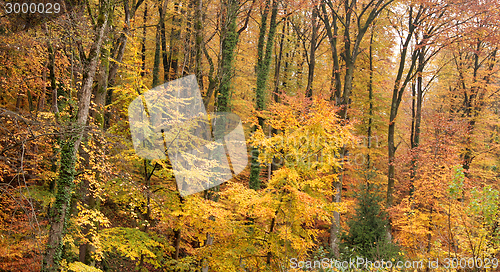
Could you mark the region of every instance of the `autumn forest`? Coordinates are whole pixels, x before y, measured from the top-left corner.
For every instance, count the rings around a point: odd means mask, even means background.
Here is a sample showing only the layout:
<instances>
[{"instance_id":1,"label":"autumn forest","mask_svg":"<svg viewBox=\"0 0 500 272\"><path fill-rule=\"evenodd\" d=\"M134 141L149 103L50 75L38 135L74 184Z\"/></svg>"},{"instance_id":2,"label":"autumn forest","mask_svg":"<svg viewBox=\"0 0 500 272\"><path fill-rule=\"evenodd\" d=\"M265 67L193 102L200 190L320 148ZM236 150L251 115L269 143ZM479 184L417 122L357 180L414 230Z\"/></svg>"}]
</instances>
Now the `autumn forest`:
<instances>
[{"instance_id":1,"label":"autumn forest","mask_svg":"<svg viewBox=\"0 0 500 272\"><path fill-rule=\"evenodd\" d=\"M0 0L0 271L454 271L499 271L500 237L500 0L13 0Z\"/></svg>"}]
</instances>

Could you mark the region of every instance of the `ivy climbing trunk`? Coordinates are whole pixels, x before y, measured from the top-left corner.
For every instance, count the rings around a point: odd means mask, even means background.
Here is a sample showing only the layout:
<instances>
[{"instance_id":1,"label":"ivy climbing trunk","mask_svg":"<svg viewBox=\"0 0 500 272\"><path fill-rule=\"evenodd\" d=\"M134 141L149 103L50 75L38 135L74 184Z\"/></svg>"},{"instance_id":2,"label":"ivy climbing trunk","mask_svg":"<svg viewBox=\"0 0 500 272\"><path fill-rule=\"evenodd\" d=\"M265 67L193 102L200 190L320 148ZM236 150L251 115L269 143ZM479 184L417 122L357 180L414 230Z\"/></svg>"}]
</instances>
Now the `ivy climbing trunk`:
<instances>
[{"instance_id":1,"label":"ivy climbing trunk","mask_svg":"<svg viewBox=\"0 0 500 272\"><path fill-rule=\"evenodd\" d=\"M85 131L84 128L89 114L90 102L92 91L92 86L98 65L101 48L108 22L108 16L110 7L108 1L101 5L98 22L95 28L96 32L88 57L82 60L83 64L83 73L82 84L78 94L78 112L76 118L76 127L73 125L68 125L66 132L66 136L61 140L62 144L61 153L61 165L57 182L57 188L55 204L49 216L50 227L47 246L42 266L42 271L58 271L59 263L63 255L63 238L65 234L67 225L68 217L70 213L70 202L74 192L75 185L73 181L75 174L75 164L78 149ZM84 48L80 48L80 56L85 56Z\"/></svg>"},{"instance_id":2,"label":"ivy climbing trunk","mask_svg":"<svg viewBox=\"0 0 500 272\"><path fill-rule=\"evenodd\" d=\"M220 84L216 96L216 111L221 112L230 111L230 106L229 102L231 87L231 80L234 74L233 67L234 53L238 40L238 34L236 30L238 5L238 1L234 0L228 0L226 10L225 8L226 17L223 22L221 38L222 39L221 46L221 53L222 51L219 76L220 74Z\"/></svg>"},{"instance_id":3,"label":"ivy climbing trunk","mask_svg":"<svg viewBox=\"0 0 500 272\"><path fill-rule=\"evenodd\" d=\"M274 44L274 39L277 25L276 21L278 9L278 0L273 0L269 31L267 35L267 41L265 41L267 29L267 16L268 16L270 0L267 0L263 16L262 17L261 25L259 34L258 49L258 56L256 69L257 75L256 98L256 110L260 111L264 110L265 104L264 98L266 89L272 55L272 51ZM254 148L251 153L250 188L256 190L260 189L260 165L257 160L258 159L259 151ZM262 117L258 117L259 126L263 128L264 120Z\"/></svg>"},{"instance_id":4,"label":"ivy climbing trunk","mask_svg":"<svg viewBox=\"0 0 500 272\"><path fill-rule=\"evenodd\" d=\"M197 34L197 43L201 44L205 55L210 66L209 77L209 84L207 93L203 99L205 107L209 110L209 106L212 95L214 96L214 112L231 112L230 100L231 92L231 83L234 73L234 52L238 42L239 36L247 27L250 16L251 8L255 2L254 0L246 16L244 26L237 30L237 20L240 7L241 9L239 0L221 0L222 7L221 18L221 46L220 50L221 54L218 70L218 76L220 80L217 91L215 77L213 76L214 70L214 63L208 52L202 39L201 33ZM197 24L201 23L203 18L201 9L202 5L201 0L198 0L196 15ZM206 232L206 237L205 246L212 246L214 238L210 232ZM206 260L202 260L201 271L205 272L209 271L209 266L206 262ZM210 191L214 192L213 201L218 201L217 191L219 190L218 185ZM212 199L212 194L207 189L204 196L205 199ZM201 25L195 28L199 28L196 32L201 31ZM212 216L210 220L216 220Z\"/></svg>"}]
</instances>

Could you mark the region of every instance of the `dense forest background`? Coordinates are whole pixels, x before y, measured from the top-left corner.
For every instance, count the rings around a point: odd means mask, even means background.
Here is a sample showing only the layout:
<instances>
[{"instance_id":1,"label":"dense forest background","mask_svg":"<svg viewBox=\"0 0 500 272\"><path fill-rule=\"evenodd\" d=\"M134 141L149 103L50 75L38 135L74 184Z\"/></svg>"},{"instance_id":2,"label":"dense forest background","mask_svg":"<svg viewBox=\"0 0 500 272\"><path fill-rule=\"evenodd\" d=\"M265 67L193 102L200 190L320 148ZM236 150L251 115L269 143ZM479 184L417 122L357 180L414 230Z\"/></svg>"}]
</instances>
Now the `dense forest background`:
<instances>
[{"instance_id":1,"label":"dense forest background","mask_svg":"<svg viewBox=\"0 0 500 272\"><path fill-rule=\"evenodd\" d=\"M296 271L291 259L306 261L327 258L339 260L361 257L371 260L425 261L420 271L429 271L429 260L472 259L475 264L459 271L495 271L500 257L499 205L500 151L500 4L499 0L319 0L305 1L269 0L41 0L37 3L59 5L59 12L8 12L7 5L16 1L1 1L0 24L0 271ZM179 195L170 160L144 159L135 153L129 126L128 108L131 102L155 86L189 75L195 75L208 112L233 112L242 118L250 161L243 172L219 186L188 196Z\"/></svg>"}]
</instances>

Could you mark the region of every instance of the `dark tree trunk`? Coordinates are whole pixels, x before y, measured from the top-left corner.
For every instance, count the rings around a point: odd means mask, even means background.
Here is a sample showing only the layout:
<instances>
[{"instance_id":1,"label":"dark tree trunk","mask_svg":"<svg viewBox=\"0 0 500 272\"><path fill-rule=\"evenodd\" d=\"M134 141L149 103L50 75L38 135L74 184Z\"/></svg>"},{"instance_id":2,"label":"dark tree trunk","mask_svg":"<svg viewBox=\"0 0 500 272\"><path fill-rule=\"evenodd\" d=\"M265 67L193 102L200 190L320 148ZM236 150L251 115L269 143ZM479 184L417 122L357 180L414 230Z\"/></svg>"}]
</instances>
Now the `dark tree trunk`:
<instances>
[{"instance_id":1,"label":"dark tree trunk","mask_svg":"<svg viewBox=\"0 0 500 272\"><path fill-rule=\"evenodd\" d=\"M412 115L411 142L411 149L413 150L412 154L410 178L410 197L413 197L414 189L415 191L414 184L417 169L418 153L417 149L420 143L420 135L421 121L422 111L423 89L423 74L425 63L425 47L421 47L417 52L418 58L418 63L416 71L417 75L416 83L413 87Z\"/></svg>"},{"instance_id":2,"label":"dark tree trunk","mask_svg":"<svg viewBox=\"0 0 500 272\"><path fill-rule=\"evenodd\" d=\"M394 84L389 118L388 135L388 178L386 202L387 207L391 207L393 203L393 195L395 175L395 155L397 147L395 144L395 131L396 119L404 91L407 85L413 77L412 74L415 68L417 57L416 51L414 51L412 55L410 67L404 79L403 78L408 50L409 45L417 25L418 24L423 13L423 8L420 7L416 15L413 15L413 7L410 7L410 14L408 24L408 32L402 48L397 76Z\"/></svg>"},{"instance_id":3,"label":"dark tree trunk","mask_svg":"<svg viewBox=\"0 0 500 272\"><path fill-rule=\"evenodd\" d=\"M280 83L280 76L282 63L283 53L284 43L285 43L284 39L288 24L288 22L285 18L285 22L284 22L282 27L282 31L279 43L279 51L277 57L276 55L275 67L274 84L273 101L277 103L278 101L279 103L280 89L279 91ZM285 9L285 13L287 13L286 11Z\"/></svg>"},{"instance_id":4,"label":"dark tree trunk","mask_svg":"<svg viewBox=\"0 0 500 272\"><path fill-rule=\"evenodd\" d=\"M318 28L317 19L318 15L318 11L316 6L314 6L312 12L312 33L310 47L310 54L308 72L308 77L306 91L306 97L307 97L311 98L313 93L312 87L313 88L314 73L316 61L316 50L318 46L317 43Z\"/></svg>"},{"instance_id":5,"label":"dark tree trunk","mask_svg":"<svg viewBox=\"0 0 500 272\"><path fill-rule=\"evenodd\" d=\"M146 4L145 7L143 17L143 37L141 43L141 65L142 63L141 70L141 74L140 72L141 77L144 77L145 76L146 64L146 44L147 26L146 28L148 12L148 7Z\"/></svg>"},{"instance_id":6,"label":"dark tree trunk","mask_svg":"<svg viewBox=\"0 0 500 272\"><path fill-rule=\"evenodd\" d=\"M164 0L163 5L158 7L160 16L159 17L159 21L157 25L156 33L155 46L155 52L153 68L153 79L152 86L155 87L160 85L159 72L160 69L161 53L163 57L164 77L168 73L165 67L168 67L166 48L165 34L164 30L165 26L164 21L164 15L166 11L168 0Z\"/></svg>"},{"instance_id":7,"label":"dark tree trunk","mask_svg":"<svg viewBox=\"0 0 500 272\"><path fill-rule=\"evenodd\" d=\"M337 39L338 33L337 18L335 14L333 14L332 22L330 23L328 18L328 14L326 8L325 1L323 0L321 3L322 16L319 16L325 25L326 31L329 41L331 50L333 65L332 69L332 73L330 85L330 89L331 95L330 100L335 102L337 105L340 104L340 101L336 101L336 99L340 99L342 86L340 70L339 59L339 54L337 48ZM333 27L333 32L331 31Z\"/></svg>"},{"instance_id":8,"label":"dark tree trunk","mask_svg":"<svg viewBox=\"0 0 500 272\"><path fill-rule=\"evenodd\" d=\"M54 112L57 116L59 112L57 100L57 88L56 84L55 67L55 54L54 49L51 43L49 42L47 43L48 47L48 61L49 79L50 83L51 99L51 107L53 112Z\"/></svg>"},{"instance_id":9,"label":"dark tree trunk","mask_svg":"<svg viewBox=\"0 0 500 272\"><path fill-rule=\"evenodd\" d=\"M194 50L195 54L194 59L194 69L200 90L204 90L203 81L202 59L203 51L202 53L204 40L203 29L203 0L192 0L195 9L194 20L194 32L195 46Z\"/></svg>"},{"instance_id":10,"label":"dark tree trunk","mask_svg":"<svg viewBox=\"0 0 500 272\"><path fill-rule=\"evenodd\" d=\"M172 26L170 36L170 43L168 55L168 59L165 59L166 53L166 46L165 27L163 22L162 33L163 60L164 68L164 81L170 81L175 79L179 76L178 74L180 54L181 42L181 34L182 18L180 10L180 5L177 0L174 4L174 14L172 18Z\"/></svg>"},{"instance_id":11,"label":"dark tree trunk","mask_svg":"<svg viewBox=\"0 0 500 272\"><path fill-rule=\"evenodd\" d=\"M373 55L373 47L374 29L374 25L373 25L370 37L369 52L369 78L368 89L369 95L368 93L369 103L368 116L367 141L367 149L368 147L366 167L369 171L371 168L371 154L372 142L371 144L372 138L373 116L374 105L373 104L373 78L374 74ZM368 189L370 188L368 185Z\"/></svg>"},{"instance_id":12,"label":"dark tree trunk","mask_svg":"<svg viewBox=\"0 0 500 272\"><path fill-rule=\"evenodd\" d=\"M152 76L152 87L155 87L159 85L159 72L160 68L161 52L161 28L160 23L157 27L155 43L155 51L153 67Z\"/></svg>"}]
</instances>

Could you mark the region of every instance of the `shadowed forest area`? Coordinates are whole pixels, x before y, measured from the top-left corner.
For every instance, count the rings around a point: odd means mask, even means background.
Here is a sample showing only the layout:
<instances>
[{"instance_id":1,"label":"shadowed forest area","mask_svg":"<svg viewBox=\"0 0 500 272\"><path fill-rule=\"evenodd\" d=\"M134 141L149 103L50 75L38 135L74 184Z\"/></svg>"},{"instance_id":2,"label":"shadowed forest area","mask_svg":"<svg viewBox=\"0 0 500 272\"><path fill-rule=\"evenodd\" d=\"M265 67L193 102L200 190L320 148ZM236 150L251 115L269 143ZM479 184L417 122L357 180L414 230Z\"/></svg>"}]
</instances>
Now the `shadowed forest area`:
<instances>
[{"instance_id":1,"label":"shadowed forest area","mask_svg":"<svg viewBox=\"0 0 500 272\"><path fill-rule=\"evenodd\" d=\"M0 0L0 271L450 271L498 271L500 255L500 0L38 0ZM205 111L209 132L202 134L203 125L177 124L178 134L169 142L168 129L154 130L130 117L133 108L152 121L173 116L172 109L190 106L187 100L169 98L169 108L161 101L162 84L191 77L199 86L201 112ZM239 169L214 116L226 111L242 119L244 165ZM181 131L189 140L178 145L197 149L203 135L214 140L203 147L210 152L217 149L215 141L222 138L224 159L205 158L194 153L182 160L167 152ZM185 194L180 175L207 184L219 175L226 163L229 177L219 185ZM134 135L150 135L164 150L144 156ZM344 266L353 260L363 264ZM220 169L215 174L202 169Z\"/></svg>"}]
</instances>

